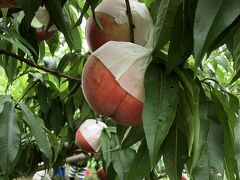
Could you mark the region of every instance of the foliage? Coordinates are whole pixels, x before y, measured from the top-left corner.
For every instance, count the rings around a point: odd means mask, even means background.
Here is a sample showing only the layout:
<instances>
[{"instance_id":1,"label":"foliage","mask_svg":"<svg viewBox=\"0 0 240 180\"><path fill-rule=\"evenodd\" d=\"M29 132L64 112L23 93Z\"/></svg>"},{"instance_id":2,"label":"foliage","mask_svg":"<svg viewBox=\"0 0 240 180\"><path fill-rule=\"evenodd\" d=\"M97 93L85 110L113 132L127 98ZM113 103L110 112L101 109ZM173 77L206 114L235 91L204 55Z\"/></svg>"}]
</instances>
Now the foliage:
<instances>
[{"instance_id":1,"label":"foliage","mask_svg":"<svg viewBox=\"0 0 240 180\"><path fill-rule=\"evenodd\" d=\"M184 170L193 179L240 179L240 136L240 106L239 102L240 82L240 28L240 11L239 0L141 0L148 6L155 26L154 37L155 41L150 64L145 75L145 101L142 126L130 127L117 125L93 111L89 106L84 98L81 87L81 75L84 64L89 56L84 41L84 32L80 25L94 10L99 1L61 0L17 0L21 7L16 13L9 14L10 10L2 7L0 25L0 161L0 179L10 179L15 177L32 175L36 170L39 163L44 162L46 168L59 167L64 163L67 156L72 155L75 151L67 151L64 143L74 147L74 139L75 131L86 118L101 118L110 126L102 134L101 140L102 148L101 160L109 178L130 179L154 179L165 173L172 179L180 179ZM49 23L57 26L58 32L49 40L41 42L36 42L36 31L31 25L32 19L39 6L45 4L51 18Z\"/></svg>"}]
</instances>

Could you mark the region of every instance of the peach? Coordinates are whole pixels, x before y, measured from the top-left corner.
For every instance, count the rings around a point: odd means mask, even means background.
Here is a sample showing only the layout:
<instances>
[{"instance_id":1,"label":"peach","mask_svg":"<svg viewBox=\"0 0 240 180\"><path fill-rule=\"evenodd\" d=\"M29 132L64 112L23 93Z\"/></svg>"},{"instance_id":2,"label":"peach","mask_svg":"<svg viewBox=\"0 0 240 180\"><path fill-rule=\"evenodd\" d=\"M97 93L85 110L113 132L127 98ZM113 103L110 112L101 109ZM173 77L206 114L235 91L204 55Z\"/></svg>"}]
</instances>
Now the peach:
<instances>
[{"instance_id":1,"label":"peach","mask_svg":"<svg viewBox=\"0 0 240 180\"><path fill-rule=\"evenodd\" d=\"M130 35L130 31L129 20L126 11L126 5L125 0L103 0L95 9L96 18L100 23L102 25L102 29L99 28L94 21L93 16L90 16L87 21L85 30L87 43L91 51L93 52L104 44L109 41L119 41L128 42L131 40ZM130 5L132 12L132 16L134 28L134 43L142 46L146 46L149 40L152 35L153 26L150 14L145 4L134 0L135 1L130 1Z\"/></svg>"},{"instance_id":2,"label":"peach","mask_svg":"<svg viewBox=\"0 0 240 180\"><path fill-rule=\"evenodd\" d=\"M124 125L138 125L142 123L143 102L139 100L135 97L130 94L122 88L108 68L96 57L93 55L89 57L89 58L85 64L82 75L82 86L84 95L87 101L92 108L97 112L103 115L110 117L118 123Z\"/></svg>"},{"instance_id":3,"label":"peach","mask_svg":"<svg viewBox=\"0 0 240 180\"><path fill-rule=\"evenodd\" d=\"M95 51L97 49L105 43L111 40L116 41L130 41L130 38L129 27L127 23L121 25L117 24L113 17L107 14L99 12L97 12L96 15L101 24L103 28L103 30L100 29L95 23L92 16L89 17L86 24L86 39L89 47L91 51Z\"/></svg>"},{"instance_id":4,"label":"peach","mask_svg":"<svg viewBox=\"0 0 240 180\"><path fill-rule=\"evenodd\" d=\"M37 29L36 36L37 41L40 42L46 40L48 40L52 38L56 31L57 30L52 30L46 31L41 29Z\"/></svg>"},{"instance_id":5,"label":"peach","mask_svg":"<svg viewBox=\"0 0 240 180\"><path fill-rule=\"evenodd\" d=\"M75 137L76 144L85 152L90 153L95 153L99 151L100 149L100 139L101 133L104 128L107 128L107 125L104 123L100 121L98 121L94 119L88 119L80 126L76 132Z\"/></svg>"},{"instance_id":6,"label":"peach","mask_svg":"<svg viewBox=\"0 0 240 180\"><path fill-rule=\"evenodd\" d=\"M16 8L20 6L18 4L17 6L16 0L0 0L0 8Z\"/></svg>"},{"instance_id":7,"label":"peach","mask_svg":"<svg viewBox=\"0 0 240 180\"><path fill-rule=\"evenodd\" d=\"M97 170L96 174L97 172L97 175L100 180L107 180L107 178L104 170L103 167L101 167Z\"/></svg>"},{"instance_id":8,"label":"peach","mask_svg":"<svg viewBox=\"0 0 240 180\"><path fill-rule=\"evenodd\" d=\"M54 33L58 30L57 29L55 25L53 25L48 29L47 29L50 19L49 13L48 12L44 6L40 6L36 13L35 14L34 19L33 17L32 24L31 22L32 27L36 28L36 38L38 42L45 41L43 40L48 40L53 37Z\"/></svg>"}]
</instances>

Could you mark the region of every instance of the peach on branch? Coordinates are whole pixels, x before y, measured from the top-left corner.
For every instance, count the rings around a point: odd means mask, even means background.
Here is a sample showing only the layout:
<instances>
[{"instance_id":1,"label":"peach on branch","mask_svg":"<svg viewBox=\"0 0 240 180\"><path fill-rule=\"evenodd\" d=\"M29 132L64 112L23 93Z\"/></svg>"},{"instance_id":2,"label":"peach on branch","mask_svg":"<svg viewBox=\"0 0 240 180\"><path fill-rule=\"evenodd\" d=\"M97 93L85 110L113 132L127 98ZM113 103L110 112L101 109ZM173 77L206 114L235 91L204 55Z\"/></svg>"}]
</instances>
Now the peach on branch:
<instances>
[{"instance_id":1,"label":"peach on branch","mask_svg":"<svg viewBox=\"0 0 240 180\"><path fill-rule=\"evenodd\" d=\"M86 28L86 39L88 44L91 51L95 51L97 49L105 43L111 40L114 41L123 41L130 42L130 29L128 21L128 17L126 11L126 5L125 0L104 0L95 8L95 14L101 25L103 29L99 28L94 21L93 16L90 16L87 21ZM146 6L142 3L140 3L136 0L130 0L130 3L134 25L134 35L135 43L145 47L148 41L149 41L149 37L153 28L152 27L152 22L151 17Z\"/></svg>"},{"instance_id":2,"label":"peach on branch","mask_svg":"<svg viewBox=\"0 0 240 180\"><path fill-rule=\"evenodd\" d=\"M97 112L103 115L110 117L118 123L124 125L138 125L142 123L142 116L144 97L144 77L145 71L149 62L149 58L150 50L141 46L127 42L123 42L109 41L102 46L91 55L85 64L82 75L82 85L84 96L91 107Z\"/></svg>"},{"instance_id":3,"label":"peach on branch","mask_svg":"<svg viewBox=\"0 0 240 180\"><path fill-rule=\"evenodd\" d=\"M32 27L36 28L36 38L38 42L45 41L43 40L48 40L54 35L57 30L56 26L54 25L52 25L49 29L48 26L50 19L49 14L45 7L40 6L37 12L36 12L31 25L32 25Z\"/></svg>"},{"instance_id":4,"label":"peach on branch","mask_svg":"<svg viewBox=\"0 0 240 180\"><path fill-rule=\"evenodd\" d=\"M36 38L38 42L45 41L43 40L48 40L52 38L56 32L56 28L54 27L46 31L45 29L40 28L36 29L36 36L37 36Z\"/></svg>"},{"instance_id":5,"label":"peach on branch","mask_svg":"<svg viewBox=\"0 0 240 180\"><path fill-rule=\"evenodd\" d=\"M97 170L96 174L97 172L97 175L100 180L107 180L107 178L104 170L103 167L101 167Z\"/></svg>"},{"instance_id":6,"label":"peach on branch","mask_svg":"<svg viewBox=\"0 0 240 180\"><path fill-rule=\"evenodd\" d=\"M75 137L76 144L84 151L90 153L94 153L99 151L100 149L100 139L101 133L104 128L107 128L107 125L104 123L100 121L98 121L94 119L88 119L80 126L76 132Z\"/></svg>"}]
</instances>

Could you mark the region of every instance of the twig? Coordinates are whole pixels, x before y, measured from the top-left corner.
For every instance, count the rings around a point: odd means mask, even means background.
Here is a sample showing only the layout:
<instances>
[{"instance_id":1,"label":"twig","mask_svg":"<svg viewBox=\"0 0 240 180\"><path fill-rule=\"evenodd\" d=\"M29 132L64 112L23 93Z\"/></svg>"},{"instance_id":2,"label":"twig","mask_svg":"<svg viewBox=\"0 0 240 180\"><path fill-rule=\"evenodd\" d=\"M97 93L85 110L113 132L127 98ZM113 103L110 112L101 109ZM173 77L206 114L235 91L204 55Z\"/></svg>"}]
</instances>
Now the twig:
<instances>
[{"instance_id":1,"label":"twig","mask_svg":"<svg viewBox=\"0 0 240 180\"><path fill-rule=\"evenodd\" d=\"M48 68L40 66L32 62L25 58L11 52L1 49L0 50L0 54L4 54L14 58L20 61L25 63L30 66L44 71L50 73L59 77L63 77L77 82L80 83L81 83L81 79L61 73L61 72Z\"/></svg>"},{"instance_id":2,"label":"twig","mask_svg":"<svg viewBox=\"0 0 240 180\"><path fill-rule=\"evenodd\" d=\"M66 159L66 163L72 163L76 162L80 160L83 160L87 158L88 157L83 154L79 154L77 155L71 156L67 158ZM43 165L38 166L37 171L45 170L46 168L46 167L43 163Z\"/></svg>"},{"instance_id":3,"label":"twig","mask_svg":"<svg viewBox=\"0 0 240 180\"><path fill-rule=\"evenodd\" d=\"M126 13L128 17L129 24L130 34L130 42L134 43L134 30L135 26L133 22L132 14L130 5L129 0L125 0L126 6Z\"/></svg>"}]
</instances>

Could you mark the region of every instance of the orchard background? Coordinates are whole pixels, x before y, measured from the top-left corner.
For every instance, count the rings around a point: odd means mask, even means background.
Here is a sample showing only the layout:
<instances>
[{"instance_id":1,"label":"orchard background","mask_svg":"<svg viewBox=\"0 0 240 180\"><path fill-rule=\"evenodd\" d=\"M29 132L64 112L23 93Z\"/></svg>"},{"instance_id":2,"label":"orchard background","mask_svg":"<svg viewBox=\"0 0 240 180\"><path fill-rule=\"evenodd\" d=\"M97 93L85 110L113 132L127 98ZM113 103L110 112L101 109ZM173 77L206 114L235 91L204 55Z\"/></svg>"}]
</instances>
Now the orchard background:
<instances>
[{"instance_id":1,"label":"orchard background","mask_svg":"<svg viewBox=\"0 0 240 180\"><path fill-rule=\"evenodd\" d=\"M63 165L68 157L77 153L74 147L76 129L88 118L99 118L107 124L108 128L102 131L101 140L101 152L88 156L103 165L109 179L131 180L140 179L157 179L164 174L171 179L181 179L183 168L190 178L198 180L226 179L231 180L240 179L240 118L239 114L240 80L240 0L141 0L148 7L154 23L154 46L151 55L151 63L148 67L145 76L145 98L143 114L143 124L138 126L123 126L116 124L107 117L102 116L92 110L83 96L81 85L81 75L84 64L90 55L85 43L84 27L80 24L93 13L100 0L17 0L19 8L1 8L0 33L0 169L0 179L6 179L34 175L40 163L44 163L46 169L57 168ZM45 6L50 15L49 27L55 23L58 30L51 39L44 41L37 41L36 29L31 26L32 20L39 6ZM95 22L99 23L96 17Z\"/></svg>"}]
</instances>

